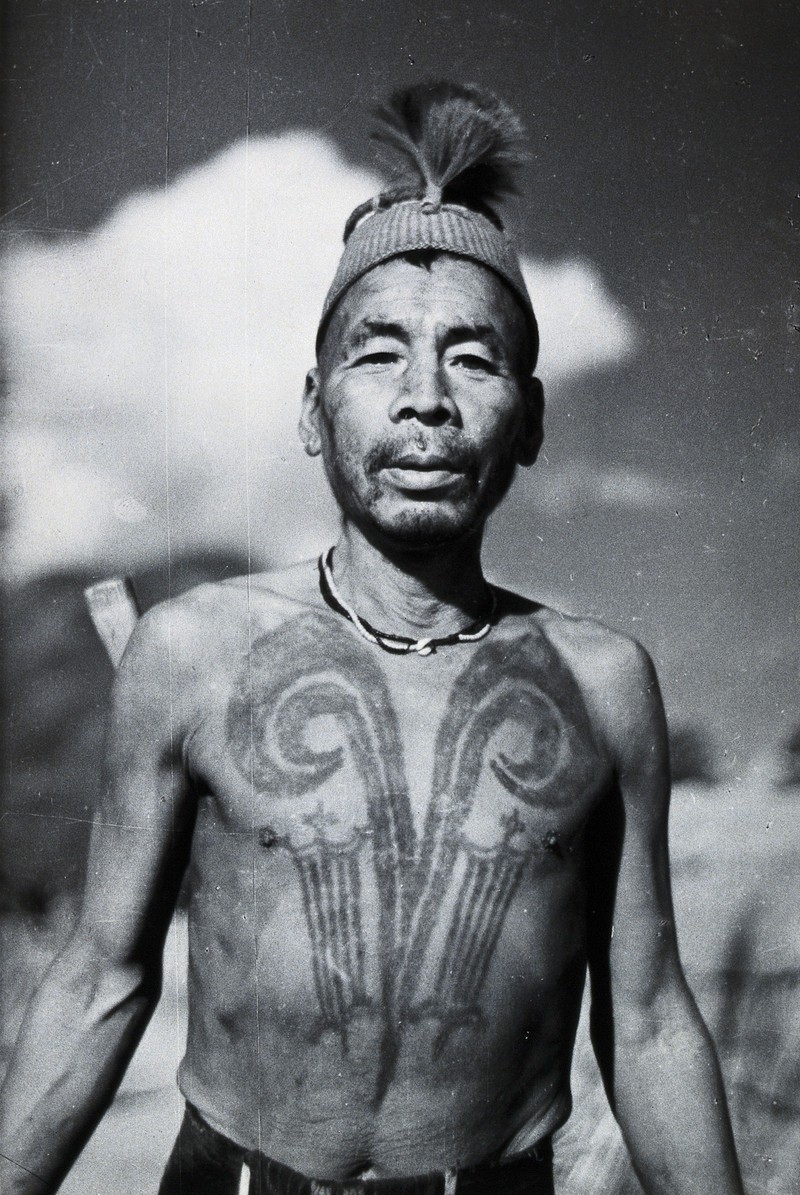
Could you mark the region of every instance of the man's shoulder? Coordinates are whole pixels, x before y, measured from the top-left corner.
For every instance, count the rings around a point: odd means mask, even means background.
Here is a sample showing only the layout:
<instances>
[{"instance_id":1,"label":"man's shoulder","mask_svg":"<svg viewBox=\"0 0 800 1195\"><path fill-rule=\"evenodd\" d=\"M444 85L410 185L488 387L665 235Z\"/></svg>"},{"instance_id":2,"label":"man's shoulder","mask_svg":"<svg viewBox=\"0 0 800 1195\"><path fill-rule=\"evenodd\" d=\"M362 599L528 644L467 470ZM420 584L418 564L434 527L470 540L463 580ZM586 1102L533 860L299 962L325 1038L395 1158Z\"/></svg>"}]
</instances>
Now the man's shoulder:
<instances>
[{"instance_id":1,"label":"man's shoulder","mask_svg":"<svg viewBox=\"0 0 800 1195\"><path fill-rule=\"evenodd\" d=\"M581 616L547 605L508 591L502 591L504 609L514 616L535 625L570 668L586 678L606 681L621 680L627 675L638 673L649 664L649 655L638 640L593 617Z\"/></svg>"},{"instance_id":2,"label":"man's shoulder","mask_svg":"<svg viewBox=\"0 0 800 1195\"><path fill-rule=\"evenodd\" d=\"M575 667L584 675L606 683L623 680L647 667L650 659L646 650L636 638L618 630L595 618L575 615L548 607L542 618L542 626L550 641L563 653L569 655Z\"/></svg>"},{"instance_id":3,"label":"man's shoulder","mask_svg":"<svg viewBox=\"0 0 800 1195\"><path fill-rule=\"evenodd\" d=\"M539 630L560 660L568 669L577 683L594 724L606 736L615 737L619 731L641 717L646 706L660 701L657 679L652 661L647 651L637 639L594 618L576 615L511 594L503 596L505 608Z\"/></svg>"},{"instance_id":4,"label":"man's shoulder","mask_svg":"<svg viewBox=\"0 0 800 1195\"><path fill-rule=\"evenodd\" d=\"M305 561L287 568L242 575L220 581L201 583L179 595L155 604L141 618L134 631L125 654L123 666L138 658L152 661L168 659L171 669L180 671L182 667L196 668L199 659L218 662L221 656L237 656L247 649L254 635L289 618L301 608L319 604L314 562Z\"/></svg>"},{"instance_id":5,"label":"man's shoulder","mask_svg":"<svg viewBox=\"0 0 800 1195\"><path fill-rule=\"evenodd\" d=\"M504 609L509 609L537 628L552 649L559 663L568 669L578 687L585 711L596 739L619 774L650 777L659 800L663 799L668 771L667 727L658 681L653 663L647 651L637 639L594 618L582 617L510 595L507 602L504 595Z\"/></svg>"}]
</instances>

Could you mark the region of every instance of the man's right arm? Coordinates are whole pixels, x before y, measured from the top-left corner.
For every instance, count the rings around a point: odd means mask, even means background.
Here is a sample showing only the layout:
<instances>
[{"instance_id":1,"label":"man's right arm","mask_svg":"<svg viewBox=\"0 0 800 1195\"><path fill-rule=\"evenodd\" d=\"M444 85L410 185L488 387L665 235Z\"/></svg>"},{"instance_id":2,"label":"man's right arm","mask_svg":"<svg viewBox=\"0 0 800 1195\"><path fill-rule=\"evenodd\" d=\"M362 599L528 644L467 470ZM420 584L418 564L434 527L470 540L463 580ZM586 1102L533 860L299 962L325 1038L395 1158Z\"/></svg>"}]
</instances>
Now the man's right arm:
<instances>
[{"instance_id":1,"label":"man's right arm","mask_svg":"<svg viewBox=\"0 0 800 1195\"><path fill-rule=\"evenodd\" d=\"M83 905L74 933L49 970L26 1015L0 1099L0 1190L3 1195L35 1195L55 1191L110 1103L159 997L163 946L189 850L194 808L181 760L188 702L173 644L183 642L170 607L162 607L143 618L127 650L116 683L108 739L103 795L94 817Z\"/></svg>"}]
</instances>

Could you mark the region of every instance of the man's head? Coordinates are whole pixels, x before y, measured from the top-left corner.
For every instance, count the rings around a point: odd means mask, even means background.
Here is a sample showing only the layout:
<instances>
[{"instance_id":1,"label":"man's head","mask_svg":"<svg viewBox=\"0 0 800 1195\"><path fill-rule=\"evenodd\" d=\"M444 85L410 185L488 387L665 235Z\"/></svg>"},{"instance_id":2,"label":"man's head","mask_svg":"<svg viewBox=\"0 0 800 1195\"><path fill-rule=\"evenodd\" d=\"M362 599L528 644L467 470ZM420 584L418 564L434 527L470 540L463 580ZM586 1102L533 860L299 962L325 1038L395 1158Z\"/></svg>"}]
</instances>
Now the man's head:
<instances>
[{"instance_id":1,"label":"man's head","mask_svg":"<svg viewBox=\"0 0 800 1195\"><path fill-rule=\"evenodd\" d=\"M353 283L335 306L320 347L318 364L307 377L300 428L306 452L322 455L329 481L344 515L369 536L411 550L440 545L478 532L507 490L517 466L534 462L542 438L542 399L540 383L531 376L529 331L525 313L509 287L484 265L444 252L398 256L369 270Z\"/></svg>"},{"instance_id":2,"label":"man's head","mask_svg":"<svg viewBox=\"0 0 800 1195\"><path fill-rule=\"evenodd\" d=\"M492 206L513 184L513 168L519 161L520 122L495 96L468 87L433 83L396 94L381 114L383 127L379 135L405 162L391 189L355 210L346 225L344 253L325 302L317 340L318 365L307 377L300 436L309 454L321 453L333 491L344 513L365 531L411 548L431 546L477 532L506 491L518 464L532 464L541 442L542 393L532 373L539 347L536 321L516 255Z\"/></svg>"}]
</instances>

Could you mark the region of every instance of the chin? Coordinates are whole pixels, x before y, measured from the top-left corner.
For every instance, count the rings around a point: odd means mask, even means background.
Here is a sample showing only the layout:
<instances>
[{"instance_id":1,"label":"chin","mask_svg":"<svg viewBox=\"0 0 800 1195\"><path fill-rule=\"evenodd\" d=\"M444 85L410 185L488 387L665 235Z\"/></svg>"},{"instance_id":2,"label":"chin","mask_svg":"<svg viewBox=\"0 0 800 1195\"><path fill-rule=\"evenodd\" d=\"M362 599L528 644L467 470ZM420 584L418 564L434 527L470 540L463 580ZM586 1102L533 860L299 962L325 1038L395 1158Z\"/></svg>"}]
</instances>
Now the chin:
<instances>
[{"instance_id":1,"label":"chin","mask_svg":"<svg viewBox=\"0 0 800 1195\"><path fill-rule=\"evenodd\" d=\"M474 515L470 516L462 512L453 512L434 507L423 507L397 512L390 517L376 518L371 524L372 534L377 536L386 543L408 551L421 551L449 545L457 542L480 531L486 519Z\"/></svg>"}]
</instances>

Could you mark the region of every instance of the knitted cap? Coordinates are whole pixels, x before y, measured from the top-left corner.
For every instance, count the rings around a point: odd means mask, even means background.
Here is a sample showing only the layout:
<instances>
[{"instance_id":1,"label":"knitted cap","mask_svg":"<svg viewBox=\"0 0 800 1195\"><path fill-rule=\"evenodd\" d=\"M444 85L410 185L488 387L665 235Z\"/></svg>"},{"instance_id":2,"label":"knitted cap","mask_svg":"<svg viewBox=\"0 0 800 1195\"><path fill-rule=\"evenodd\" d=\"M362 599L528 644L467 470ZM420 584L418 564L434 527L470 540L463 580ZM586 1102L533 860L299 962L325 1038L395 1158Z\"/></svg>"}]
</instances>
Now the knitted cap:
<instances>
[{"instance_id":1,"label":"knitted cap","mask_svg":"<svg viewBox=\"0 0 800 1195\"><path fill-rule=\"evenodd\" d=\"M326 297L317 336L317 349L321 343L328 320L336 304L349 287L372 268L400 255L417 250L431 250L448 253L476 262L492 270L508 285L523 309L532 339L531 355L534 362L538 351L538 329L533 309L515 250L504 232L480 213L458 205L448 204L436 205L423 200L404 200L364 218L355 228L348 239L333 281Z\"/></svg>"},{"instance_id":2,"label":"knitted cap","mask_svg":"<svg viewBox=\"0 0 800 1195\"><path fill-rule=\"evenodd\" d=\"M379 114L382 125L373 135L403 160L391 188L353 211L345 228L345 248L325 301L317 336L318 352L333 309L349 288L370 269L414 250L444 252L473 261L493 271L510 288L525 314L530 336L530 357L533 365L538 352L538 328L517 255L494 210L494 203L505 193L514 189L513 173L520 160L521 126L514 113L493 95L478 88L446 83L423 84L394 94Z\"/></svg>"}]
</instances>

